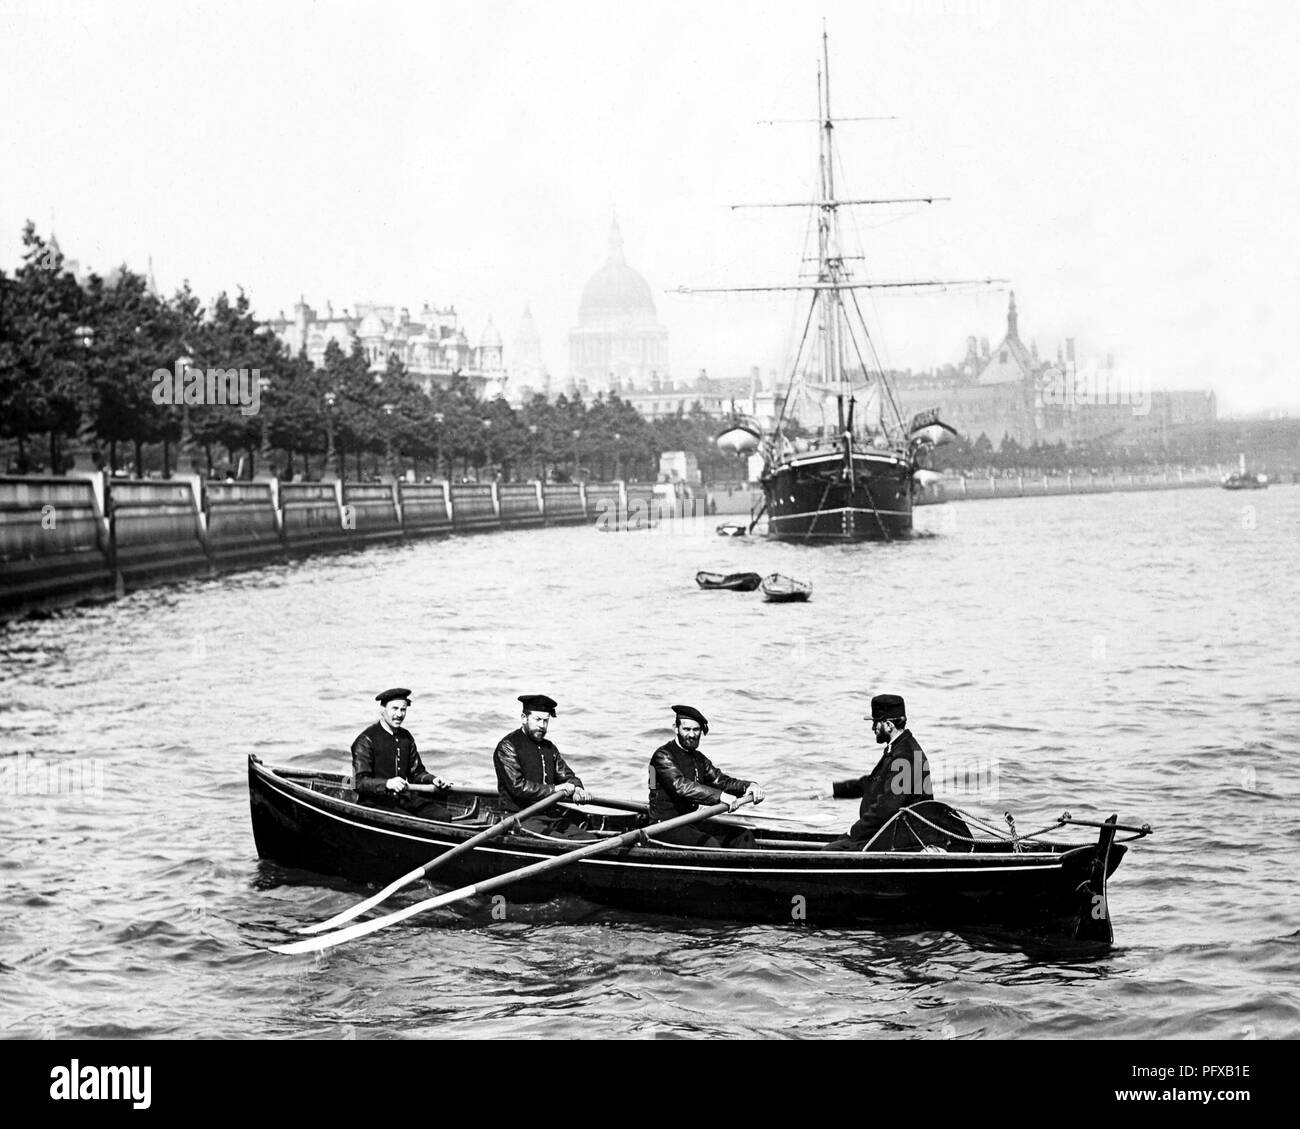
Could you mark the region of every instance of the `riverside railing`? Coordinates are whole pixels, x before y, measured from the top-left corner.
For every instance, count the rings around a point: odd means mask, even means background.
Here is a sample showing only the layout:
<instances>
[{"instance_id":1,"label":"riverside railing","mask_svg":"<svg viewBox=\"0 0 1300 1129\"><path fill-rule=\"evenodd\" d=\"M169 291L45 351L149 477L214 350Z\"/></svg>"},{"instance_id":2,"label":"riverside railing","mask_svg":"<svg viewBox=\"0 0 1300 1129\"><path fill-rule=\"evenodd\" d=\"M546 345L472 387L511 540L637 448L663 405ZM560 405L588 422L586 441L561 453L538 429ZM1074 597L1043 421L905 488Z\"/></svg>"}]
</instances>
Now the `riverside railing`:
<instances>
[{"instance_id":1,"label":"riverside railing","mask_svg":"<svg viewBox=\"0 0 1300 1129\"><path fill-rule=\"evenodd\" d=\"M1021 497L1173 489L1215 486L1222 482L1224 468L1204 466L1145 472L1068 473L1061 475L1029 474L946 476L926 489L925 502L957 501L997 497Z\"/></svg>"},{"instance_id":2,"label":"riverside railing","mask_svg":"<svg viewBox=\"0 0 1300 1129\"><path fill-rule=\"evenodd\" d=\"M114 594L169 578L247 567L273 560L403 538L592 521L601 512L625 518L630 508L627 484L447 483L231 482L205 481L195 476L176 476L167 480L133 480L92 474L75 477L0 476L0 610ZM632 487L632 509L639 509L650 488Z\"/></svg>"}]
</instances>

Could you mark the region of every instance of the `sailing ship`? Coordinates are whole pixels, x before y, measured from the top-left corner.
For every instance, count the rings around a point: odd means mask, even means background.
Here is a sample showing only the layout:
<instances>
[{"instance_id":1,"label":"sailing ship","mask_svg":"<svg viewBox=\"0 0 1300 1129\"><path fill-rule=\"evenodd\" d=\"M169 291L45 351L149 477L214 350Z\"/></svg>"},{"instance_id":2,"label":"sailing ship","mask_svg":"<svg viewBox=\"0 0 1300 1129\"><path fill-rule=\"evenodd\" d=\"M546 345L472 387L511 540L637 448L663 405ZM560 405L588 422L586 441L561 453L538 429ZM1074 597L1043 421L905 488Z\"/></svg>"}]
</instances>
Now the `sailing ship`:
<instances>
[{"instance_id":1,"label":"sailing ship","mask_svg":"<svg viewBox=\"0 0 1300 1129\"><path fill-rule=\"evenodd\" d=\"M743 457L762 454L761 498L750 527L766 512L768 535L776 540L803 542L891 541L911 535L913 503L923 496L933 449L957 434L933 409L905 418L883 368L857 298L857 290L985 284L1004 280L857 281L841 248L839 211L847 206L933 202L940 197L907 197L884 199L842 199L836 196L834 138L835 121L831 114L828 37L823 30L821 67L818 78L819 180L817 199L806 202L817 215L817 277L786 286L750 286L706 289L753 291L789 290L811 292L811 307L774 426L767 428L754 417L736 413L714 440L720 450ZM806 435L796 412L804 397L819 397L823 425Z\"/></svg>"}]
</instances>

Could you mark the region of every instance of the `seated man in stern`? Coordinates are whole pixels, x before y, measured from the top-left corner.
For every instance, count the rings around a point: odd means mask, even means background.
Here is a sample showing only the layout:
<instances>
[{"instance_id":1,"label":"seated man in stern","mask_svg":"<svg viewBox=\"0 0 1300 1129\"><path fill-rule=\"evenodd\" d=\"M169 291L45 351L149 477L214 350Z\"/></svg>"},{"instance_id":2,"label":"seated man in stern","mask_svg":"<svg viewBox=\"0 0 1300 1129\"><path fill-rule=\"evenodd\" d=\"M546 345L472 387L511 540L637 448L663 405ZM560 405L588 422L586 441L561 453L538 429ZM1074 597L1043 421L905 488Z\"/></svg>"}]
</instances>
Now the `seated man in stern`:
<instances>
[{"instance_id":1,"label":"seated man in stern","mask_svg":"<svg viewBox=\"0 0 1300 1129\"><path fill-rule=\"evenodd\" d=\"M702 735L708 734L708 721L699 710L687 705L673 705L675 738L655 750L650 761L648 818L651 823L658 823L721 802L735 805L744 794L753 794L755 804L763 801L766 792L757 783L732 777L719 771L698 749ZM705 832L697 825L688 825L654 836L658 840L684 846L729 847L751 849L755 846L753 833L746 828L733 832L723 840Z\"/></svg>"},{"instance_id":2,"label":"seated man in stern","mask_svg":"<svg viewBox=\"0 0 1300 1129\"><path fill-rule=\"evenodd\" d=\"M422 798L418 801L409 789L409 784L430 785L440 789L447 789L449 784L424 769L413 736L402 725L410 705L411 690L396 686L375 695L380 707L379 719L357 736L351 747L354 786L362 802L385 806L399 805L415 812L429 803Z\"/></svg>"},{"instance_id":3,"label":"seated man in stern","mask_svg":"<svg viewBox=\"0 0 1300 1129\"><path fill-rule=\"evenodd\" d=\"M929 768L924 752L908 729L903 697L891 694L881 694L872 698L870 719L876 742L886 746L871 773L859 778L835 782L832 789L835 798L861 798L859 817L846 835L827 844L823 850L864 850L879 830L901 809L933 798Z\"/></svg>"},{"instance_id":4,"label":"seated man in stern","mask_svg":"<svg viewBox=\"0 0 1300 1129\"><path fill-rule=\"evenodd\" d=\"M580 804L591 799L580 778L567 764L556 746L546 736L550 719L555 717L556 703L549 695L519 695L522 707L521 725L498 742L493 754L493 762L497 778L501 808L508 813L517 812L558 791ZM522 827L543 834L570 837L585 832L582 820L565 811L552 807L524 821Z\"/></svg>"}]
</instances>

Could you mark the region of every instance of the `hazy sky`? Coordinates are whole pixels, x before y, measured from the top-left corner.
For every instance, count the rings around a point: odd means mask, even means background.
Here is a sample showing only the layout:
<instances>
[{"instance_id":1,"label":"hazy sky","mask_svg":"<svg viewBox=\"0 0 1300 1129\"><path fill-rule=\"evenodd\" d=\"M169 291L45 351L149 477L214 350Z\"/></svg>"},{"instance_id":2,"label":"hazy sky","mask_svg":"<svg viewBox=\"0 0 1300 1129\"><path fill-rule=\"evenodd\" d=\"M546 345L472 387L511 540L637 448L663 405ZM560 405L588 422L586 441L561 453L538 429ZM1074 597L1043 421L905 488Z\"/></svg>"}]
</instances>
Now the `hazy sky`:
<instances>
[{"instance_id":1,"label":"hazy sky","mask_svg":"<svg viewBox=\"0 0 1300 1129\"><path fill-rule=\"evenodd\" d=\"M617 213L630 263L650 281L677 376L780 368L789 345L793 298L671 295L676 286L788 282L799 268L807 216L794 210L729 210L732 203L808 199L815 170L815 126L758 122L814 115L822 17L830 30L833 108L838 115L897 115L838 129L844 195L950 195L934 207L859 210L855 222L871 278L1004 276L1016 290L1022 337L1052 356L1063 337L1150 373L1155 387L1216 387L1223 412L1300 407L1292 318L1300 309L1299 13L1282 0L1025 3L1018 0L857 0L853 2L489 2L31 3L0 0L0 265L17 265L23 220L55 229L66 254L103 271L122 260L141 270L150 255L164 291L188 279L204 298L244 285L259 312L270 316L305 295L310 304L455 305L472 340L492 317L509 347L525 306L532 307L551 372L563 376L583 283L604 262L610 218ZM999 340L1005 323L1006 291L875 297L869 315L885 362L915 369L960 359L968 333Z\"/></svg>"}]
</instances>

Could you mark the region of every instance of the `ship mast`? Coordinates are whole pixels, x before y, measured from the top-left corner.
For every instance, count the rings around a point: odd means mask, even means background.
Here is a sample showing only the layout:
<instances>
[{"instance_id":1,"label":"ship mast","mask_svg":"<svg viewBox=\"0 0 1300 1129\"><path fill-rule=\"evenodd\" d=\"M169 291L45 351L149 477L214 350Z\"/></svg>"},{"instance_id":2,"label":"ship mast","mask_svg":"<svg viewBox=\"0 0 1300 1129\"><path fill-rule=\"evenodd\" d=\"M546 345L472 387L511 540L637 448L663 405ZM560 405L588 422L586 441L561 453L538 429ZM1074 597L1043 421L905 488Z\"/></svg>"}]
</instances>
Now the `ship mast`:
<instances>
[{"instance_id":1,"label":"ship mast","mask_svg":"<svg viewBox=\"0 0 1300 1129\"><path fill-rule=\"evenodd\" d=\"M835 124L831 112L828 32L823 24L823 56L818 68L819 199L775 203L731 204L732 209L755 207L815 207L818 227L818 268L816 282L800 281L791 284L708 287L678 287L674 292L680 294L813 291L786 392L781 402L772 439L764 452L772 460L799 382L800 361L808 356L804 349L815 342L820 352L821 387L837 389L837 420L845 456L845 477L854 479L853 452L854 395L845 359L851 347L865 377L869 369L861 347L874 351L856 296L856 290L945 288L952 286L983 286L1006 283L1006 279L986 278L854 281L846 270L840 242L838 216L840 207L903 204L931 204L949 199L940 196L871 198L838 200L835 196L833 132ZM901 429L905 423L886 381L877 381L882 396L888 395ZM843 295L847 294L863 332L861 344L849 322L850 314ZM850 117L844 121L892 120Z\"/></svg>"},{"instance_id":2,"label":"ship mast","mask_svg":"<svg viewBox=\"0 0 1300 1129\"><path fill-rule=\"evenodd\" d=\"M850 402L848 418L852 416L851 391L845 374L841 286L844 280L838 233L838 202L835 198L833 136L829 66L828 34L823 27L823 58L819 79L820 157L819 260L818 281L827 287L814 293L822 299L822 345L824 360L823 372L826 383L837 387L837 433L844 445L846 475L853 479L852 438L846 425L846 401Z\"/></svg>"}]
</instances>

